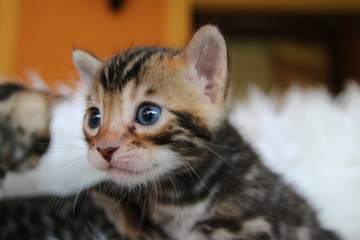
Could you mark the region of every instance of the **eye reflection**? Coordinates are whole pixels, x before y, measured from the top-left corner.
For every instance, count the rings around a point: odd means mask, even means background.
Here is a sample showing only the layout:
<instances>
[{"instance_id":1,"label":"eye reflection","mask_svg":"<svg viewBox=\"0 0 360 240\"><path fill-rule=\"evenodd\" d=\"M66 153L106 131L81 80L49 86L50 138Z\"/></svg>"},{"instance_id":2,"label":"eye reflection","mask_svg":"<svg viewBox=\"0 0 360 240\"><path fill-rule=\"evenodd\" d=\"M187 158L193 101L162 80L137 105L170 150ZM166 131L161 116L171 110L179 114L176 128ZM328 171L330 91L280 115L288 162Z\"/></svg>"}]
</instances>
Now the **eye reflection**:
<instances>
[{"instance_id":1,"label":"eye reflection","mask_svg":"<svg viewBox=\"0 0 360 240\"><path fill-rule=\"evenodd\" d=\"M142 125L146 125L146 126L154 124L159 118L161 114L161 108L155 105L147 104L140 107L137 112L136 121L137 122Z\"/></svg>"}]
</instances>

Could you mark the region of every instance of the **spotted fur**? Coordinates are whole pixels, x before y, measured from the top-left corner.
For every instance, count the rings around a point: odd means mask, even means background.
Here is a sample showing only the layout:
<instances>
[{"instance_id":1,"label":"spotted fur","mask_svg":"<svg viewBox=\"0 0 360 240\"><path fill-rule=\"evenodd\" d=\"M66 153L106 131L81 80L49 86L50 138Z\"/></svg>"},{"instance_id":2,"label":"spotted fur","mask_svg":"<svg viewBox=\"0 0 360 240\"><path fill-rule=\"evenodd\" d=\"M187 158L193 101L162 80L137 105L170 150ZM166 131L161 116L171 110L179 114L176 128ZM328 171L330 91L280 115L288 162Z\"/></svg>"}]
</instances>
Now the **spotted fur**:
<instances>
[{"instance_id":1,"label":"spotted fur","mask_svg":"<svg viewBox=\"0 0 360 240\"><path fill-rule=\"evenodd\" d=\"M129 240L120 235L106 215L106 213L103 209L97 202L97 197L84 193L79 195L66 197L39 197L12 199L7 199L0 201L0 212L2 217L0 219L0 239L7 240L25 240L54 239L93 240Z\"/></svg>"},{"instance_id":2,"label":"spotted fur","mask_svg":"<svg viewBox=\"0 0 360 240\"><path fill-rule=\"evenodd\" d=\"M29 89L21 85L9 83L0 84L0 168L4 176L7 171L21 171L36 166L41 156L46 152L50 138L49 134L50 112L50 102L48 94L38 91Z\"/></svg>"},{"instance_id":3,"label":"spotted fur","mask_svg":"<svg viewBox=\"0 0 360 240\"><path fill-rule=\"evenodd\" d=\"M115 187L103 188L102 192L119 204L126 204L125 209L132 212L136 219L133 230L128 226L120 230L131 239L188 239L261 240L271 239L302 240L309 239L324 240L339 239L334 234L321 228L316 219L315 213L303 199L297 195L276 176L263 165L251 148L227 121L227 113L230 89L230 82L228 77L226 45L222 36L214 26L205 26L198 31L183 51L177 51L169 49L144 47L131 49L117 55L104 62L83 51L74 50L74 60L81 76L88 84L89 90L87 94L87 112L84 119L84 133L89 147L88 158L91 164L100 171L105 171ZM138 122L137 111L145 104L151 104L162 109L160 117L154 124L147 126ZM94 127L90 125L92 109L98 109L102 121ZM121 215L121 211L112 211L113 215ZM125 189L131 189L130 193L124 195Z\"/></svg>"}]
</instances>

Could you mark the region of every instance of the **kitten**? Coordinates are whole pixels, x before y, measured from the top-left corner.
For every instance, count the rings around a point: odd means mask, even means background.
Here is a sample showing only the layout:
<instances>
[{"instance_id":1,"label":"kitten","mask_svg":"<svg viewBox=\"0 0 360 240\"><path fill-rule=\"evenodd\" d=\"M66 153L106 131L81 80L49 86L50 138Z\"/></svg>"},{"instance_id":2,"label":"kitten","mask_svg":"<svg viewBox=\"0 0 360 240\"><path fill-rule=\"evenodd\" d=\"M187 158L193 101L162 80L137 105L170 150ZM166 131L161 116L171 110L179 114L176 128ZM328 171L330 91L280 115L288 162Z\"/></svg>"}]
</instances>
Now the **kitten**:
<instances>
[{"instance_id":1,"label":"kitten","mask_svg":"<svg viewBox=\"0 0 360 240\"><path fill-rule=\"evenodd\" d=\"M40 158L47 150L49 142L49 128L50 116L49 112L50 106L49 96L43 92L31 90L21 85L9 83L0 84L0 167L1 177L4 177L6 172L12 171L16 172L35 167L38 163Z\"/></svg>"},{"instance_id":2,"label":"kitten","mask_svg":"<svg viewBox=\"0 0 360 240\"><path fill-rule=\"evenodd\" d=\"M87 105L83 128L88 147L88 160L96 169L107 173L109 180L115 183L115 188L102 190L115 201L122 201L129 211L133 210L138 222L135 230L123 229L130 239L244 239L248 240L263 239L310 239L323 240L338 239L334 234L322 229L318 223L314 212L309 205L263 165L251 148L227 121L227 116L230 88L227 64L227 52L224 39L216 27L206 25L196 33L183 51L177 51L172 49L143 47L131 49L117 55L104 62L83 51L75 50L73 54L75 64L82 78L88 82ZM125 189L129 189L129 194L122 194ZM114 211L114 215L122 213Z\"/></svg>"}]
</instances>

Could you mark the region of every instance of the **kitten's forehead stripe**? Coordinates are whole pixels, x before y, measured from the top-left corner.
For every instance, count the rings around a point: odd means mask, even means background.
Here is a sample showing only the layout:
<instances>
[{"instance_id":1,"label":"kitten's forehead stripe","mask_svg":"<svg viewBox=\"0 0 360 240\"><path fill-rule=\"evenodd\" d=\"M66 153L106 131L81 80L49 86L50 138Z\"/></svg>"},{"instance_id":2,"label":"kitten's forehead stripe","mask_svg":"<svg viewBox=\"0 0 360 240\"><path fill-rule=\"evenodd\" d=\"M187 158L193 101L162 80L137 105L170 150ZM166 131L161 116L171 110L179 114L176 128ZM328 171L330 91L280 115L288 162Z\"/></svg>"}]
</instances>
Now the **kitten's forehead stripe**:
<instances>
[{"instance_id":1,"label":"kitten's forehead stripe","mask_svg":"<svg viewBox=\"0 0 360 240\"><path fill-rule=\"evenodd\" d=\"M106 91L121 91L131 79L136 78L136 85L140 84L140 79L137 77L146 63L153 55L158 54L169 53L174 54L179 53L172 49L165 48L149 47L141 47L128 50L110 59L103 69L100 73L99 79L101 84Z\"/></svg>"},{"instance_id":2,"label":"kitten's forehead stripe","mask_svg":"<svg viewBox=\"0 0 360 240\"><path fill-rule=\"evenodd\" d=\"M142 48L136 48L138 49L129 50L123 54L116 56L111 59L109 64L108 67L103 71L106 71L105 81L113 82L112 84L114 89L115 88L116 89L118 85L116 80L120 79L119 80L123 79L125 74L132 69L134 62L135 62L142 57L145 53ZM119 90L125 86L126 82L124 81L120 81L119 83L120 85ZM107 84L107 86L111 85L111 84ZM110 88L106 88L104 89L108 89Z\"/></svg>"},{"instance_id":3,"label":"kitten's forehead stripe","mask_svg":"<svg viewBox=\"0 0 360 240\"><path fill-rule=\"evenodd\" d=\"M135 49L131 49L119 55L115 56L109 60L109 61L103 70L100 74L100 82L106 91L107 90L116 90L120 84L121 87L123 85L121 79L117 79L119 74L122 78L127 68L130 69L133 63L132 60L140 55L141 55L142 49L143 48L137 48Z\"/></svg>"}]
</instances>

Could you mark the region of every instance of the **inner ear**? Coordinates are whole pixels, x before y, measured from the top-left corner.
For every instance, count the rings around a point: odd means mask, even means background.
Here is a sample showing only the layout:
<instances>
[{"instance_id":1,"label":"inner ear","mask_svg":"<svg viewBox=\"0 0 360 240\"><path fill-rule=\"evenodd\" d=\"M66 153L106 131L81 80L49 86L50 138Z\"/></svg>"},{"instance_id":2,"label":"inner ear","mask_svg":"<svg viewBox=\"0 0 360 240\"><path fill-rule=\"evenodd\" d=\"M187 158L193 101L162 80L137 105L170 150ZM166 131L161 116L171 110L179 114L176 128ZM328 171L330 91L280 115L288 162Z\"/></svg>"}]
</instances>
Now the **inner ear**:
<instances>
[{"instance_id":1,"label":"inner ear","mask_svg":"<svg viewBox=\"0 0 360 240\"><path fill-rule=\"evenodd\" d=\"M209 97L212 102L214 102L225 93L226 89L227 75L227 52L224 38L216 27L208 25L208 26L203 27L195 34L186 48L185 51L191 65L195 67L196 75L197 79L204 88L204 94Z\"/></svg>"},{"instance_id":2,"label":"inner ear","mask_svg":"<svg viewBox=\"0 0 360 240\"><path fill-rule=\"evenodd\" d=\"M210 81L214 81L216 77L217 73L216 71L219 70L220 51L219 47L215 44L208 43L202 50L201 48L196 59L195 67L197 71L200 76L204 76Z\"/></svg>"},{"instance_id":3,"label":"inner ear","mask_svg":"<svg viewBox=\"0 0 360 240\"><path fill-rule=\"evenodd\" d=\"M79 74L81 78L86 84L87 85L91 84L95 78L97 73L103 65L103 62L90 53L87 52L82 50L76 49L74 50L73 51L73 60Z\"/></svg>"},{"instance_id":4,"label":"inner ear","mask_svg":"<svg viewBox=\"0 0 360 240\"><path fill-rule=\"evenodd\" d=\"M218 88L221 83L221 67L219 47L215 44L209 44L206 48L202 50L195 64L195 68L197 72L199 77L204 77L206 78L201 80L205 81L205 94L212 98L215 93L216 88Z\"/></svg>"}]
</instances>

